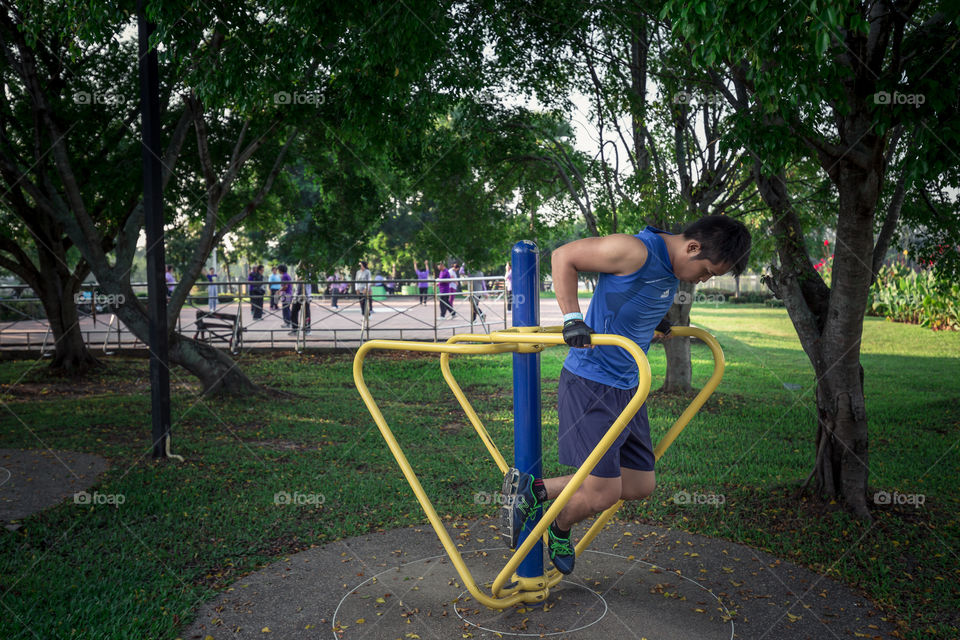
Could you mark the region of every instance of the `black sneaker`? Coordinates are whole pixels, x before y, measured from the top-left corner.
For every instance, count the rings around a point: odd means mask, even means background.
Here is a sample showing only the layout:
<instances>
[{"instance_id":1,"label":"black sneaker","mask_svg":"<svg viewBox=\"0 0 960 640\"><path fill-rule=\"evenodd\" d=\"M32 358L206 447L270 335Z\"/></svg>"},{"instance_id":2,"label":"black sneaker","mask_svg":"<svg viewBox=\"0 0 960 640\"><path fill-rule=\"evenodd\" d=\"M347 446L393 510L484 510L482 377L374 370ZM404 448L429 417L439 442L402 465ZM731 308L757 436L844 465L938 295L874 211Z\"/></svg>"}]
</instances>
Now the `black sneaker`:
<instances>
[{"instance_id":1,"label":"black sneaker","mask_svg":"<svg viewBox=\"0 0 960 640\"><path fill-rule=\"evenodd\" d=\"M548 549L548 553L551 560L560 573L565 574L569 574L573 571L575 560L575 550L571 543L570 532L564 538L555 533L553 526L548 529L548 536L549 542Z\"/></svg>"},{"instance_id":2,"label":"black sneaker","mask_svg":"<svg viewBox=\"0 0 960 640\"><path fill-rule=\"evenodd\" d=\"M520 534L526 523L532 519L541 505L534 494L533 487L534 477L530 474L522 472L515 468L511 468L505 475L502 488L503 500L501 508L501 529L509 543L509 548L516 548L519 542Z\"/></svg>"}]
</instances>

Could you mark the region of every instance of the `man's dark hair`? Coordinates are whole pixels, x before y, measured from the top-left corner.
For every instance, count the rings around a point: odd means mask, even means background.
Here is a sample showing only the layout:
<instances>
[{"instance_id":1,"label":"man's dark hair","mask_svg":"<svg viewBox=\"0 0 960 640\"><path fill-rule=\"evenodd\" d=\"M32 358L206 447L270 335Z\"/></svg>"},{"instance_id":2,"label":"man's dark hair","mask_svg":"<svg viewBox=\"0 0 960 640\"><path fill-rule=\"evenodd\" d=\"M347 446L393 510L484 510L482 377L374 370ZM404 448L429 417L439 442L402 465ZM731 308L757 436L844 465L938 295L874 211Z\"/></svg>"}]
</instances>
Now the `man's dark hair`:
<instances>
[{"instance_id":1,"label":"man's dark hair","mask_svg":"<svg viewBox=\"0 0 960 640\"><path fill-rule=\"evenodd\" d=\"M362 260L358 263L365 269L369 268L368 267L368 262L363 260Z\"/></svg>"},{"instance_id":2,"label":"man's dark hair","mask_svg":"<svg viewBox=\"0 0 960 640\"><path fill-rule=\"evenodd\" d=\"M287 273L287 266L284 264L282 264L277 267L279 272L284 274Z\"/></svg>"},{"instance_id":3,"label":"man's dark hair","mask_svg":"<svg viewBox=\"0 0 960 640\"><path fill-rule=\"evenodd\" d=\"M751 236L745 225L739 221L724 215L709 215L701 218L687 226L682 233L685 238L698 241L702 249L695 259L706 259L716 263L730 263L734 275L740 275L746 269L751 249Z\"/></svg>"}]
</instances>

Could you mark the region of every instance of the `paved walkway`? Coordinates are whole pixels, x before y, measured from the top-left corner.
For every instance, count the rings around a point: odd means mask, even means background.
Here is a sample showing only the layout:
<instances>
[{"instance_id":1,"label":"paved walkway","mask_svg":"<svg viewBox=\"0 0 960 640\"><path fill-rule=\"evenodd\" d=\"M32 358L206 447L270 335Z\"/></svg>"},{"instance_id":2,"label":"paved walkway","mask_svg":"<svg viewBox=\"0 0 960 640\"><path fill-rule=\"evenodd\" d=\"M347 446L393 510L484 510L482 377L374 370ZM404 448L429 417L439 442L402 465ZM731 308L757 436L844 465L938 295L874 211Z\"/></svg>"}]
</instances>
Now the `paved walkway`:
<instances>
[{"instance_id":1,"label":"paved walkway","mask_svg":"<svg viewBox=\"0 0 960 640\"><path fill-rule=\"evenodd\" d=\"M503 298L486 297L479 303L486 320L471 322L470 302L463 297L456 298L454 306L457 315L453 318L441 318L432 298L425 304L419 304L418 297L396 295L373 301L369 338L436 341L447 339L455 333L485 333L510 326L510 312L506 310ZM362 320L358 299L349 297L340 298L336 309L332 308L330 299L317 297L311 304L311 332L304 336L306 348L355 348L362 344ZM270 348L293 349L297 346L297 336L289 334L290 328L283 325L281 310L270 310L268 300L262 318L254 321L249 303L234 302L217 306L217 312L241 315L244 349ZM80 328L88 345L98 352L106 345L107 351L119 348L144 348L143 344L121 325L108 313L94 316L81 316ZM36 350L51 347L53 339L44 320L23 320L0 322L0 349L19 349ZM208 311L205 304L199 307L185 306L180 315L179 331L190 337L195 336L197 311ZM541 299L541 325L562 325L562 315L554 299ZM226 348L226 342L214 342L216 346ZM584 298L582 305L585 310L588 298Z\"/></svg>"},{"instance_id":2,"label":"paved walkway","mask_svg":"<svg viewBox=\"0 0 960 640\"><path fill-rule=\"evenodd\" d=\"M198 609L195 621L182 631L181 638L388 639L449 640L459 638L543 637L576 639L615 638L662 640L732 639L811 640L854 637L887 638L895 629L867 599L839 583L749 547L677 531L615 521L595 540L592 549L578 559L576 571L552 590L545 607L518 606L499 613L477 604L467 593L429 525L347 539L288 557L244 578ZM483 520L455 523L454 539L460 544L465 560L479 582L491 581L508 557L494 522Z\"/></svg>"},{"instance_id":3,"label":"paved walkway","mask_svg":"<svg viewBox=\"0 0 960 640\"><path fill-rule=\"evenodd\" d=\"M18 526L9 523L55 505L65 499L91 500L96 498L82 492L96 482L98 478L109 466L105 459L95 455L68 451L0 449L0 521L9 528Z\"/></svg>"}]
</instances>

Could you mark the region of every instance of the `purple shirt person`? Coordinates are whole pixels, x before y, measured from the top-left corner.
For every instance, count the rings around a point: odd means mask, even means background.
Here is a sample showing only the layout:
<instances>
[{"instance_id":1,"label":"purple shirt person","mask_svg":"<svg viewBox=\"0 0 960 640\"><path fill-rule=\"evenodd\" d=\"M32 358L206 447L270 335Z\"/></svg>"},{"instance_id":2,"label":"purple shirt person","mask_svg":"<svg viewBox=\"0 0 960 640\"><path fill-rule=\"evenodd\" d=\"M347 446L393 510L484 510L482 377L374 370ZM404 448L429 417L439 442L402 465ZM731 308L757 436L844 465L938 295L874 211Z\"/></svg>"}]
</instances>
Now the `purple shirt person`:
<instances>
[{"instance_id":1,"label":"purple shirt person","mask_svg":"<svg viewBox=\"0 0 960 640\"><path fill-rule=\"evenodd\" d=\"M285 264L281 264L277 267L281 275L280 279L281 285L281 296L282 318L284 327L289 327L291 323L291 318L290 314L293 290L291 283L292 279Z\"/></svg>"},{"instance_id":2,"label":"purple shirt person","mask_svg":"<svg viewBox=\"0 0 960 640\"><path fill-rule=\"evenodd\" d=\"M440 314L442 319L449 313L451 318L455 317L456 313L453 309L453 296L451 293L451 284L450 279L452 275L443 262L436 265L439 270L437 288L440 304Z\"/></svg>"},{"instance_id":3,"label":"purple shirt person","mask_svg":"<svg viewBox=\"0 0 960 640\"><path fill-rule=\"evenodd\" d=\"M328 286L331 298L331 308L338 309L338 297L341 292L340 276L335 271L327 277Z\"/></svg>"},{"instance_id":4,"label":"purple shirt person","mask_svg":"<svg viewBox=\"0 0 960 640\"><path fill-rule=\"evenodd\" d=\"M423 270L420 269L417 260L413 261L415 274L418 279L419 299L419 304L427 304L428 292L430 273L429 261L425 261Z\"/></svg>"},{"instance_id":5,"label":"purple shirt person","mask_svg":"<svg viewBox=\"0 0 960 640\"><path fill-rule=\"evenodd\" d=\"M415 272L418 279L418 285L420 288L424 288L428 287L428 281L430 276L429 271L425 270L416 270Z\"/></svg>"},{"instance_id":6,"label":"purple shirt person","mask_svg":"<svg viewBox=\"0 0 960 640\"><path fill-rule=\"evenodd\" d=\"M439 294L450 294L450 281L451 275L448 269L441 263L438 267L441 269L438 275L438 281L437 285Z\"/></svg>"},{"instance_id":7,"label":"purple shirt person","mask_svg":"<svg viewBox=\"0 0 960 640\"><path fill-rule=\"evenodd\" d=\"M165 279L168 286L168 299L174 291L176 283L175 277L173 273L173 267L168 265L166 268Z\"/></svg>"}]
</instances>

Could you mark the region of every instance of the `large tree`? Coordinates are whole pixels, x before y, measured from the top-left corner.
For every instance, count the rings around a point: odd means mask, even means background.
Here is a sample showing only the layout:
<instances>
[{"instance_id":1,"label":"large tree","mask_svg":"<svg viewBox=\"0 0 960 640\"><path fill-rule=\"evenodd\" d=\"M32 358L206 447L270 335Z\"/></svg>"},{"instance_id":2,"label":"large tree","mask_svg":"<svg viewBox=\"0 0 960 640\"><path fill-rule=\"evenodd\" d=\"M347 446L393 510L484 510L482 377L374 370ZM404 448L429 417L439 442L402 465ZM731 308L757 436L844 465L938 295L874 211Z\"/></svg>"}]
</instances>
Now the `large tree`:
<instances>
[{"instance_id":1,"label":"large tree","mask_svg":"<svg viewBox=\"0 0 960 640\"><path fill-rule=\"evenodd\" d=\"M756 185L770 212L766 229L776 240L779 263L772 266L771 288L782 298L816 374L816 463L812 473L820 492L829 498L841 498L859 517L868 518L868 425L860 352L863 319L870 287L895 229L906 192L943 178L956 162L955 148L960 138L957 104L958 76L953 72L959 61L957 8L938 2L905 1L773 3L669 0L662 11L688 52L692 65L713 75L716 89L734 109L726 139L729 144L746 147L753 156ZM827 285L813 266L804 241L803 213L787 183L791 165L802 159L812 161L829 180L836 198L835 250L831 286Z\"/></svg>"},{"instance_id":2,"label":"large tree","mask_svg":"<svg viewBox=\"0 0 960 640\"><path fill-rule=\"evenodd\" d=\"M719 213L741 216L755 197L749 160L742 147L718 147L720 125L730 107L712 100L712 91L702 91L704 73L690 68L688 55L672 46L655 2L589 3L557 1L551 11L532 11L522 3L511 3L524 19L504 21L495 32L498 58L519 87L543 102L567 109L573 92L587 97L586 124L597 150L578 172L567 169L578 166L570 162L554 162L557 171L577 179L565 179L589 234L634 233L646 223L676 233L698 216ZM667 363L663 392L690 392L692 371L688 338L664 340ZM667 318L674 325L688 325L694 284L682 283ZM658 94L667 96L667 100L650 100Z\"/></svg>"},{"instance_id":3,"label":"large tree","mask_svg":"<svg viewBox=\"0 0 960 640\"><path fill-rule=\"evenodd\" d=\"M481 46L467 10L454 21L447 10L420 2L401 10L365 5L325 5L320 12L312 3L199 3L186 1L149 4L148 12L158 25L155 41L163 47L161 111L163 117L165 206L168 217L189 216L199 221L199 237L167 309L171 327L213 246L257 211L284 168L289 147L299 139L330 144L332 140L361 164L397 139L417 138L443 94L467 91L474 80L464 71L466 59L479 59ZM123 35L133 22L127 7L103 9L74 1L62 6L27 0L18 4L4 2L0 14L0 41L5 53L3 118L17 125L0 143L3 178L11 193L4 204L30 228L36 248L58 276L50 301L72 289L89 268L103 289L121 301L116 314L132 332L145 341L148 326L145 306L134 296L128 276L143 224L139 190L139 144L135 124L139 114L134 43ZM180 335L171 335L170 358L201 379L205 391L250 391L251 384L227 355ZM5 241L0 250L10 249L4 267L23 266L27 261ZM84 262L64 267L61 255L72 244ZM77 322L67 316L54 330L70 332ZM67 313L50 307L51 318ZM75 344L58 336L58 344Z\"/></svg>"}]
</instances>

